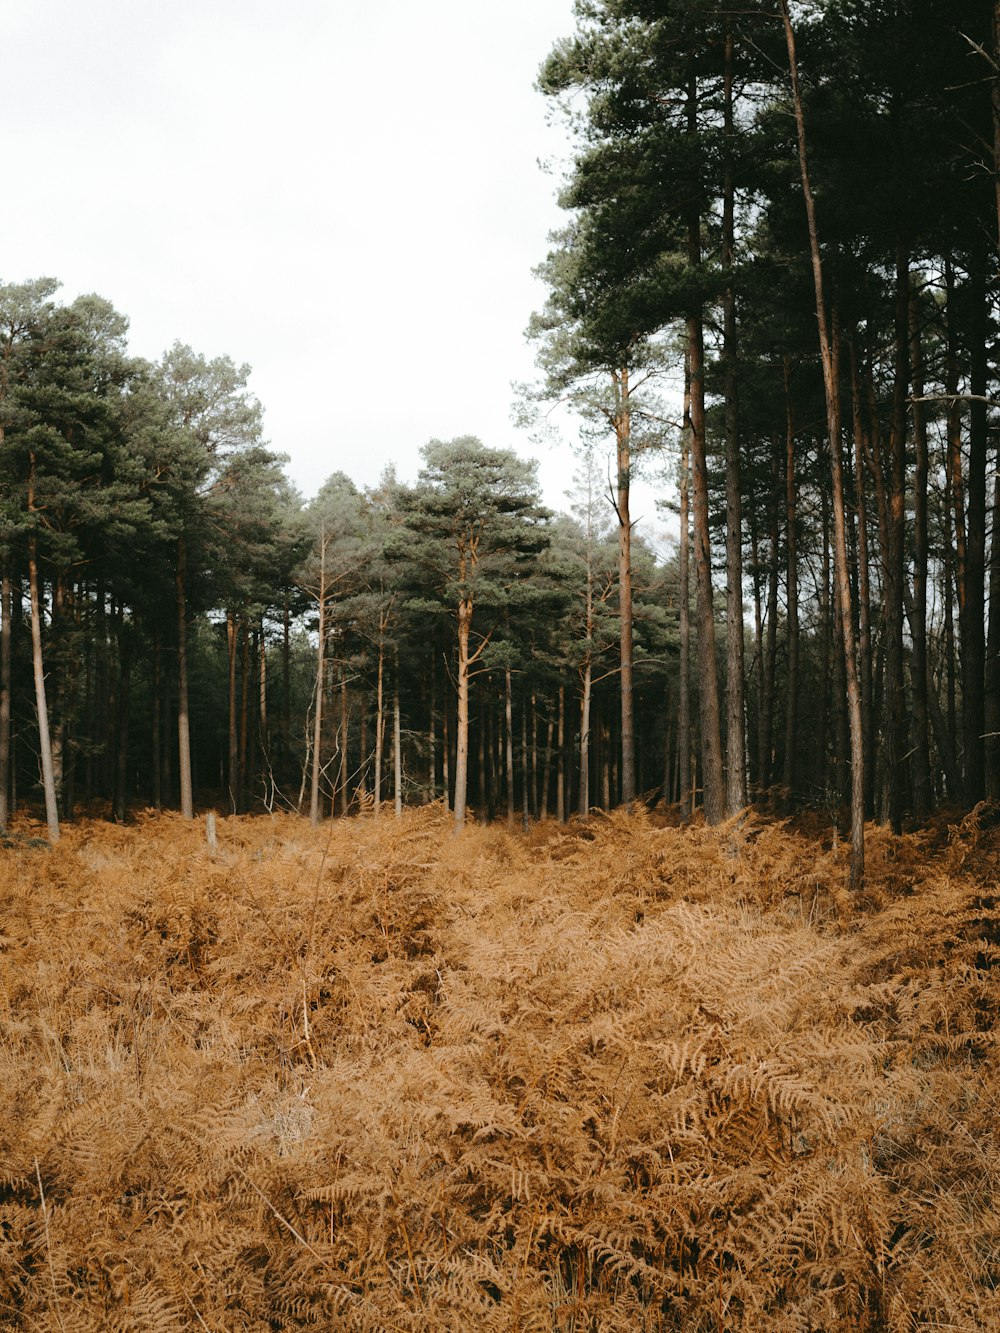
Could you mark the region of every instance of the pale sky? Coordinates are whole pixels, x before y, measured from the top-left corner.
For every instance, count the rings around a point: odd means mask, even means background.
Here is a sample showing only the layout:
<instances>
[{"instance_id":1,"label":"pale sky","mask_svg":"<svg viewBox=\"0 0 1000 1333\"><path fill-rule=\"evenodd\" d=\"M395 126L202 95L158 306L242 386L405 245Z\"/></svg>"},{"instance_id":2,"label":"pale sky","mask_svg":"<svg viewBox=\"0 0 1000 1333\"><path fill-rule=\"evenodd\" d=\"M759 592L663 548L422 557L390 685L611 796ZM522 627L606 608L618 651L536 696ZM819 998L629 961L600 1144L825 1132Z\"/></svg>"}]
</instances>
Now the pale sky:
<instances>
[{"instance_id":1,"label":"pale sky","mask_svg":"<svg viewBox=\"0 0 1000 1333\"><path fill-rule=\"evenodd\" d=\"M564 221L554 198L567 145L561 126L547 127L545 99L533 88L539 65L556 40L573 32L572 0L509 0L501 6L459 0L135 0L0 0L0 47L4 54L3 210L0 281L52 276L63 281L62 299L96 290L131 320L130 349L155 359L177 338L208 356L226 354L253 367L250 385L263 404L270 447L290 455L289 475L308 498L335 469L371 485L390 461L410 481L426 440L468 434L539 459L546 501L560 509L575 465L572 427L564 448L539 446L511 424L511 381L533 377L533 353L522 330L546 294L530 271L546 254L548 233ZM538 159L554 160L554 175L539 170ZM652 519L652 496L639 506Z\"/></svg>"}]
</instances>

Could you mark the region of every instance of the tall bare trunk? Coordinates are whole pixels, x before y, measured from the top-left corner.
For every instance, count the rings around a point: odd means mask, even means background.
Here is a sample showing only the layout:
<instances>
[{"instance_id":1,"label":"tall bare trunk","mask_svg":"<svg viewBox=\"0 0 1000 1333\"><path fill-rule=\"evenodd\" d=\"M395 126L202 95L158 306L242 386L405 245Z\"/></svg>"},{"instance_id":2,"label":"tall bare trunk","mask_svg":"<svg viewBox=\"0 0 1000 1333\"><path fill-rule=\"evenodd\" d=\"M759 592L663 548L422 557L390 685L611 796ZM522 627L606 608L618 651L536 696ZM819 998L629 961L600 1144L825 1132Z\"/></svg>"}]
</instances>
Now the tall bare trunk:
<instances>
[{"instance_id":1,"label":"tall bare trunk","mask_svg":"<svg viewBox=\"0 0 1000 1333\"><path fill-rule=\"evenodd\" d=\"M320 788L323 710L326 663L325 658L326 636L326 538L323 532L320 545L320 578L318 602L318 612L319 616L314 716L313 725L313 743L310 802L310 821L313 826L318 824L320 816Z\"/></svg>"},{"instance_id":2,"label":"tall bare trunk","mask_svg":"<svg viewBox=\"0 0 1000 1333\"><path fill-rule=\"evenodd\" d=\"M633 598L631 556L632 522L630 516L631 450L631 416L629 370L624 366L614 376L616 392L617 513L619 528L620 686L621 716L621 800L624 805L632 804L636 795L634 719L633 660Z\"/></svg>"},{"instance_id":3,"label":"tall bare trunk","mask_svg":"<svg viewBox=\"0 0 1000 1333\"><path fill-rule=\"evenodd\" d=\"M232 611L227 611L228 694L228 787L229 803L233 814L238 813L239 769L239 760L237 714L237 631L236 619Z\"/></svg>"},{"instance_id":4,"label":"tall bare trunk","mask_svg":"<svg viewBox=\"0 0 1000 1333\"><path fill-rule=\"evenodd\" d=\"M33 669L46 818L49 839L53 844L60 839L60 832L55 779L53 768L42 647L41 629L42 611L39 583L36 539L32 537L29 542L29 588L31 608L31 629Z\"/></svg>"},{"instance_id":5,"label":"tall bare trunk","mask_svg":"<svg viewBox=\"0 0 1000 1333\"><path fill-rule=\"evenodd\" d=\"M726 803L720 725L720 713L710 543L704 400L704 363L702 319L697 315L688 318L688 343L691 371L691 441L694 521L693 539L695 558L697 641L700 709L703 800L706 820L710 824L718 824L725 817Z\"/></svg>"},{"instance_id":6,"label":"tall bare trunk","mask_svg":"<svg viewBox=\"0 0 1000 1333\"><path fill-rule=\"evenodd\" d=\"M507 666L505 670L505 769L508 825L513 828L515 820L515 785L513 733L512 684L511 668Z\"/></svg>"},{"instance_id":7,"label":"tall bare trunk","mask_svg":"<svg viewBox=\"0 0 1000 1333\"><path fill-rule=\"evenodd\" d=\"M152 724L151 728L152 778L152 797L154 808L158 811L162 809L162 696L161 648L158 630L154 636L152 674Z\"/></svg>"},{"instance_id":8,"label":"tall bare trunk","mask_svg":"<svg viewBox=\"0 0 1000 1333\"><path fill-rule=\"evenodd\" d=\"M557 805L556 817L559 823L564 823L566 818L565 763L565 687L560 684L558 695L557 752Z\"/></svg>"},{"instance_id":9,"label":"tall bare trunk","mask_svg":"<svg viewBox=\"0 0 1000 1333\"><path fill-rule=\"evenodd\" d=\"M690 470L691 407L689 358L685 360L684 421L681 442L680 477L679 620L678 756L681 814L684 819L690 817L692 810L691 752L692 748L690 695Z\"/></svg>"},{"instance_id":10,"label":"tall bare trunk","mask_svg":"<svg viewBox=\"0 0 1000 1333\"><path fill-rule=\"evenodd\" d=\"M384 667L385 657L384 646L380 639L378 655L376 694L376 735L374 789L374 814L378 816L381 802L385 723L384 696Z\"/></svg>"},{"instance_id":11,"label":"tall bare trunk","mask_svg":"<svg viewBox=\"0 0 1000 1333\"><path fill-rule=\"evenodd\" d=\"M394 809L396 817L400 818L402 814L402 773L401 750L401 725L398 671L398 653L395 664L393 701L393 757L394 779Z\"/></svg>"},{"instance_id":12,"label":"tall bare trunk","mask_svg":"<svg viewBox=\"0 0 1000 1333\"><path fill-rule=\"evenodd\" d=\"M918 306L915 288L911 282L909 294L909 327L913 433L915 458L913 514L913 559L911 631L914 746L915 804L918 816L925 817L933 807L933 791L930 766L929 677L927 641L928 515L929 450L925 407L921 400L925 391L923 354Z\"/></svg>"},{"instance_id":13,"label":"tall bare trunk","mask_svg":"<svg viewBox=\"0 0 1000 1333\"><path fill-rule=\"evenodd\" d=\"M186 819L193 819L193 794L188 687L186 571L186 540L182 535L178 538L175 582L178 643L178 756L181 814Z\"/></svg>"},{"instance_id":14,"label":"tall bare trunk","mask_svg":"<svg viewBox=\"0 0 1000 1333\"><path fill-rule=\"evenodd\" d=\"M470 635L473 609L472 603L463 597L458 606L458 661L454 821L457 830L464 826L467 810L469 724Z\"/></svg>"},{"instance_id":15,"label":"tall bare trunk","mask_svg":"<svg viewBox=\"0 0 1000 1333\"><path fill-rule=\"evenodd\" d=\"M784 360L784 388L786 404L785 494L786 540L786 587L787 657L784 759L782 782L789 799L794 798L796 779L796 743L799 685L798 561L797 548L797 494L795 456L795 425L791 381L791 360L786 356Z\"/></svg>"},{"instance_id":16,"label":"tall bare trunk","mask_svg":"<svg viewBox=\"0 0 1000 1333\"><path fill-rule=\"evenodd\" d=\"M579 745L579 788L578 811L581 816L586 816L590 807L590 773L592 664L589 657L585 660L581 690L581 719Z\"/></svg>"},{"instance_id":17,"label":"tall bare trunk","mask_svg":"<svg viewBox=\"0 0 1000 1333\"><path fill-rule=\"evenodd\" d=\"M839 350L835 329L832 338L827 319L822 263L815 209L808 167L803 107L799 83L794 34L789 15L787 0L779 0L785 33L797 131L799 161L809 234L824 385L833 487L835 572L839 617L843 646L849 718L851 757L851 856L850 885L858 890L864 882L864 743L851 602L847 549L847 526L843 479L839 386Z\"/></svg>"},{"instance_id":18,"label":"tall bare trunk","mask_svg":"<svg viewBox=\"0 0 1000 1333\"><path fill-rule=\"evenodd\" d=\"M7 831L12 807L11 794L11 706L12 684L12 580L9 566L5 559L0 584L0 834Z\"/></svg>"},{"instance_id":19,"label":"tall bare trunk","mask_svg":"<svg viewBox=\"0 0 1000 1333\"><path fill-rule=\"evenodd\" d=\"M727 731L726 813L732 816L747 806L744 656L741 473L739 439L738 356L734 262L735 242L735 134L733 110L733 35L727 27L725 42L724 99L724 173L722 259L725 281L723 293L723 346L726 456L727 556L727 663L726 686Z\"/></svg>"}]
</instances>

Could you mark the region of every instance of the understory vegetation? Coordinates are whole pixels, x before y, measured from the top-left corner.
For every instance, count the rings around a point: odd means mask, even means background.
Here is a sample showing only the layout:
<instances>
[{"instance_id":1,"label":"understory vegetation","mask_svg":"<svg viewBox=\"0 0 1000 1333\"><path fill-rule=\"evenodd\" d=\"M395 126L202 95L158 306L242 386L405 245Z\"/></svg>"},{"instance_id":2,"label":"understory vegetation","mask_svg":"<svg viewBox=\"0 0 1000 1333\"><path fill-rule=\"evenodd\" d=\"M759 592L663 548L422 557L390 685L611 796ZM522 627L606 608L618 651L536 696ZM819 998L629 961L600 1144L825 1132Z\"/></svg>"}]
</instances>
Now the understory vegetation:
<instances>
[{"instance_id":1,"label":"understory vegetation","mask_svg":"<svg viewBox=\"0 0 1000 1333\"><path fill-rule=\"evenodd\" d=\"M535 825L526 833L476 824L455 836L448 812L434 806L310 826L294 816L220 818L214 848L202 823L151 812L127 826L82 819L48 849L25 818L13 824L0 856L0 1330L378 1330L826 1330L1000 1327L996 1066L999 812L989 805L901 836L870 826L865 891L845 891L846 850L816 818L783 823L752 815L711 828L641 811Z\"/></svg>"}]
</instances>

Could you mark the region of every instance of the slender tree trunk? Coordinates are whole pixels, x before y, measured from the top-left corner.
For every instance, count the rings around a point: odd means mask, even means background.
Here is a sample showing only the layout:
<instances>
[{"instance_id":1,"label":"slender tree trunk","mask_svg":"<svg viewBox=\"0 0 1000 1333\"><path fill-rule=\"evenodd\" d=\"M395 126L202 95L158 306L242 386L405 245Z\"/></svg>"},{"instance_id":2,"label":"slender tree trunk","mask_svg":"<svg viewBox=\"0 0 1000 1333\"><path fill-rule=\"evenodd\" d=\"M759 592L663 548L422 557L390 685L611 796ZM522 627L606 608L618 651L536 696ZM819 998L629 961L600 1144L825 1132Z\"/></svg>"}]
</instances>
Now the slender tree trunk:
<instances>
[{"instance_id":1,"label":"slender tree trunk","mask_svg":"<svg viewBox=\"0 0 1000 1333\"><path fill-rule=\"evenodd\" d=\"M1000 796L1000 471L994 476L994 492L992 504L992 529L989 568L989 619L985 666L985 766L987 795L994 799Z\"/></svg>"},{"instance_id":2,"label":"slender tree trunk","mask_svg":"<svg viewBox=\"0 0 1000 1333\"><path fill-rule=\"evenodd\" d=\"M530 808L533 816L537 817L539 809L538 776L538 727L537 696L534 688L531 692L531 736L530 775Z\"/></svg>"},{"instance_id":3,"label":"slender tree trunk","mask_svg":"<svg viewBox=\"0 0 1000 1333\"><path fill-rule=\"evenodd\" d=\"M53 844L59 841L60 833L55 779L53 769L42 648L41 627L42 611L39 583L36 539L33 535L29 541L29 588L31 607L31 633L33 670L46 817L49 840Z\"/></svg>"},{"instance_id":4,"label":"slender tree trunk","mask_svg":"<svg viewBox=\"0 0 1000 1333\"><path fill-rule=\"evenodd\" d=\"M320 821L320 787L323 711L325 678L326 616L326 538L323 532L320 544L320 578L318 602L318 634L315 697L313 727L313 745L310 798L310 823L315 827Z\"/></svg>"},{"instance_id":5,"label":"slender tree trunk","mask_svg":"<svg viewBox=\"0 0 1000 1333\"><path fill-rule=\"evenodd\" d=\"M868 512L865 479L867 458L879 489L880 532L883 526L884 502L884 488L881 483L881 474L875 472L871 449L867 443L863 418L861 386L856 345L851 341L849 349L855 467L855 492L858 520L857 528L859 609L859 673L863 735L874 738L873 660L872 647ZM865 777L866 809L871 805L874 789L873 759L874 748L873 744L866 749Z\"/></svg>"},{"instance_id":6,"label":"slender tree trunk","mask_svg":"<svg viewBox=\"0 0 1000 1333\"><path fill-rule=\"evenodd\" d=\"M119 664L119 681L116 720L117 739L113 807L114 820L124 822L127 815L127 767L131 693L132 645L130 628L125 623L120 607L117 619L117 633Z\"/></svg>"},{"instance_id":7,"label":"slender tree trunk","mask_svg":"<svg viewBox=\"0 0 1000 1333\"><path fill-rule=\"evenodd\" d=\"M384 735L385 727L384 704L384 646L380 637L378 655L376 699L376 735L374 789L374 811L376 818L380 811L382 787L382 776L384 757Z\"/></svg>"},{"instance_id":8,"label":"slender tree trunk","mask_svg":"<svg viewBox=\"0 0 1000 1333\"><path fill-rule=\"evenodd\" d=\"M929 454L926 413L921 399L925 392L924 369L917 291L911 282L909 293L909 324L913 433L915 458L913 516L913 560L911 633L914 746L915 808L919 817L925 818L934 806L930 761L929 693L930 685L927 645L928 511Z\"/></svg>"},{"instance_id":9,"label":"slender tree trunk","mask_svg":"<svg viewBox=\"0 0 1000 1333\"><path fill-rule=\"evenodd\" d=\"M692 741L690 695L690 473L691 408L689 357L686 357L684 419L681 443L680 477L679 598L679 677L678 700L678 740L681 817L687 820L692 814L691 791L692 787L691 764Z\"/></svg>"},{"instance_id":10,"label":"slender tree trunk","mask_svg":"<svg viewBox=\"0 0 1000 1333\"><path fill-rule=\"evenodd\" d=\"M632 522L630 516L631 452L631 417L629 371L625 366L614 375L617 403L615 424L617 461L617 513L619 528L620 685L621 719L622 804L630 805L636 797L635 770L633 664L633 599L631 557Z\"/></svg>"},{"instance_id":11,"label":"slender tree trunk","mask_svg":"<svg viewBox=\"0 0 1000 1333\"><path fill-rule=\"evenodd\" d=\"M794 800L796 781L796 752L798 719L799 673L798 563L797 546L797 494L795 456L795 424L791 382L791 360L786 356L784 360L784 384L786 407L785 490L786 541L786 584L787 660L784 758L782 781L788 800Z\"/></svg>"},{"instance_id":12,"label":"slender tree trunk","mask_svg":"<svg viewBox=\"0 0 1000 1333\"><path fill-rule=\"evenodd\" d=\"M349 715L346 670L342 662L339 669L340 721L340 759L338 779L339 811L342 817L347 815L349 800L348 790L349 768Z\"/></svg>"},{"instance_id":13,"label":"slender tree trunk","mask_svg":"<svg viewBox=\"0 0 1000 1333\"><path fill-rule=\"evenodd\" d=\"M689 312L687 319L687 346L690 386L690 406L697 633L704 817L710 825L719 823L726 815L726 797L722 753L710 539L705 418L705 377L703 316L700 308ZM688 219L688 258L691 269L696 271L701 263L700 217L695 213ZM697 130L697 88L692 82L687 99L688 130L693 136Z\"/></svg>"},{"instance_id":14,"label":"slender tree trunk","mask_svg":"<svg viewBox=\"0 0 1000 1333\"><path fill-rule=\"evenodd\" d=\"M507 820L509 827L513 827L515 822L515 785L513 733L512 682L511 668L507 666L505 670L505 767L507 810Z\"/></svg>"},{"instance_id":15,"label":"slender tree trunk","mask_svg":"<svg viewBox=\"0 0 1000 1333\"><path fill-rule=\"evenodd\" d=\"M590 769L591 723L592 665L589 655L585 662L581 693L581 718L579 746L579 788L578 813L582 816L587 815L590 807Z\"/></svg>"},{"instance_id":16,"label":"slender tree trunk","mask_svg":"<svg viewBox=\"0 0 1000 1333\"><path fill-rule=\"evenodd\" d=\"M154 637L153 650L152 681L152 797L154 808L159 812L162 808L162 732L163 720L162 697L161 646L158 630Z\"/></svg>"},{"instance_id":17,"label":"slender tree trunk","mask_svg":"<svg viewBox=\"0 0 1000 1333\"><path fill-rule=\"evenodd\" d=\"M239 759L237 713L237 628L235 616L231 611L227 611L228 689L228 770L229 804L233 814L238 813L239 769Z\"/></svg>"},{"instance_id":18,"label":"slender tree trunk","mask_svg":"<svg viewBox=\"0 0 1000 1333\"><path fill-rule=\"evenodd\" d=\"M267 692L267 660L264 619L261 615L257 630L258 652L258 731L261 744L266 752L269 748L269 730Z\"/></svg>"},{"instance_id":19,"label":"slender tree trunk","mask_svg":"<svg viewBox=\"0 0 1000 1333\"><path fill-rule=\"evenodd\" d=\"M249 628L244 616L240 624L240 643L241 657L239 746L236 799L238 812L243 812L246 808L246 797L248 781L250 728L249 719L250 680L251 676L249 644Z\"/></svg>"},{"instance_id":20,"label":"slender tree trunk","mask_svg":"<svg viewBox=\"0 0 1000 1333\"><path fill-rule=\"evenodd\" d=\"M182 535L178 539L175 583L178 638L178 759L181 813L183 818L193 819L193 794L188 687L186 571L186 540Z\"/></svg>"},{"instance_id":21,"label":"slender tree trunk","mask_svg":"<svg viewBox=\"0 0 1000 1333\"><path fill-rule=\"evenodd\" d=\"M864 881L864 746L847 555L847 526L843 479L839 386L839 348L835 328L832 337L827 321L822 264L815 210L808 168L803 108L799 84L794 35L789 15L787 0L779 0L785 33L797 131L799 159L810 243L825 394L833 487L835 567L840 626L843 642L849 717L851 754L851 889L860 889Z\"/></svg>"},{"instance_id":22,"label":"slender tree trunk","mask_svg":"<svg viewBox=\"0 0 1000 1333\"><path fill-rule=\"evenodd\" d=\"M553 739L555 724L550 715L546 728L546 739L542 772L541 795L539 814L540 819L545 820L548 816L549 794L551 778L551 767Z\"/></svg>"},{"instance_id":23,"label":"slender tree trunk","mask_svg":"<svg viewBox=\"0 0 1000 1333\"><path fill-rule=\"evenodd\" d=\"M446 690L443 697L442 720L442 782L444 807L447 811L452 804L451 797L450 777L451 767L451 741L449 720L450 716L450 707Z\"/></svg>"},{"instance_id":24,"label":"slender tree trunk","mask_svg":"<svg viewBox=\"0 0 1000 1333\"><path fill-rule=\"evenodd\" d=\"M0 833L7 833L12 806L11 795L11 722L12 674L12 581L9 564L5 558L0 583Z\"/></svg>"},{"instance_id":25,"label":"slender tree trunk","mask_svg":"<svg viewBox=\"0 0 1000 1333\"><path fill-rule=\"evenodd\" d=\"M724 170L722 260L724 274L723 309L724 420L726 445L727 569L727 663L726 686L727 729L726 813L731 817L747 806L742 545L742 516L738 394L738 353L735 278L735 142L733 107L733 35L728 23L725 39L724 96Z\"/></svg>"},{"instance_id":26,"label":"slender tree trunk","mask_svg":"<svg viewBox=\"0 0 1000 1333\"><path fill-rule=\"evenodd\" d=\"M437 750L436 717L436 655L432 654L431 671L429 686L428 717L428 768L427 772L428 800L432 804L436 798L437 786L436 758Z\"/></svg>"},{"instance_id":27,"label":"slender tree trunk","mask_svg":"<svg viewBox=\"0 0 1000 1333\"><path fill-rule=\"evenodd\" d=\"M398 673L398 653L396 657L393 699L393 755L394 777L394 811L397 819L402 817L402 772L401 749L401 727Z\"/></svg>"},{"instance_id":28,"label":"slender tree trunk","mask_svg":"<svg viewBox=\"0 0 1000 1333\"><path fill-rule=\"evenodd\" d=\"M565 762L565 687L560 684L558 694L557 753L557 806L556 817L559 823L564 823L566 819Z\"/></svg>"},{"instance_id":29,"label":"slender tree trunk","mask_svg":"<svg viewBox=\"0 0 1000 1333\"><path fill-rule=\"evenodd\" d=\"M967 485L965 585L960 620L963 733L965 749L965 799L967 805L973 805L985 796L985 697L985 559L987 424L985 397L988 381L985 273L986 258L980 242L970 262L970 282L971 316L969 333L971 366L970 383L971 391Z\"/></svg>"},{"instance_id":30,"label":"slender tree trunk","mask_svg":"<svg viewBox=\"0 0 1000 1333\"><path fill-rule=\"evenodd\" d=\"M473 607L468 599L462 598L458 608L458 655L456 752L454 810L455 829L460 829L464 826L467 810L469 725L469 696L470 638Z\"/></svg>"}]
</instances>

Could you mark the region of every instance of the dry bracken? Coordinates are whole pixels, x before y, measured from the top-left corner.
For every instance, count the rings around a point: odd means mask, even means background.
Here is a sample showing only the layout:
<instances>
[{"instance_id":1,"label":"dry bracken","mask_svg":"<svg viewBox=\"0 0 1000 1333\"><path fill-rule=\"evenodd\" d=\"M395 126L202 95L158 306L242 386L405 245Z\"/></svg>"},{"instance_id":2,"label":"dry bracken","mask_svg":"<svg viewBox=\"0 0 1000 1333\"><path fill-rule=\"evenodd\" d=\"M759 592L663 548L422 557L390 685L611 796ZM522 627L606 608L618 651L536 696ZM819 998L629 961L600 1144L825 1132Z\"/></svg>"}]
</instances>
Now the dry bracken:
<instances>
[{"instance_id":1,"label":"dry bracken","mask_svg":"<svg viewBox=\"0 0 1000 1333\"><path fill-rule=\"evenodd\" d=\"M895 1330L1000 1328L997 1044L1000 846L992 809L899 838L869 829L870 881L862 899L845 894L843 852L804 828L750 817L719 829L662 827L652 816L622 814L517 834L475 826L454 837L446 813L435 807L311 828L293 817L218 820L218 849L206 848L200 825L152 814L127 828L82 821L52 851L33 843L25 823L0 857L0 1330L108 1330L518 1330L522 1333Z\"/></svg>"}]
</instances>

